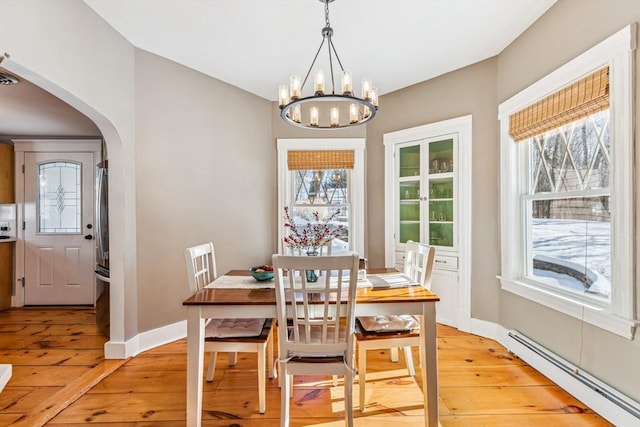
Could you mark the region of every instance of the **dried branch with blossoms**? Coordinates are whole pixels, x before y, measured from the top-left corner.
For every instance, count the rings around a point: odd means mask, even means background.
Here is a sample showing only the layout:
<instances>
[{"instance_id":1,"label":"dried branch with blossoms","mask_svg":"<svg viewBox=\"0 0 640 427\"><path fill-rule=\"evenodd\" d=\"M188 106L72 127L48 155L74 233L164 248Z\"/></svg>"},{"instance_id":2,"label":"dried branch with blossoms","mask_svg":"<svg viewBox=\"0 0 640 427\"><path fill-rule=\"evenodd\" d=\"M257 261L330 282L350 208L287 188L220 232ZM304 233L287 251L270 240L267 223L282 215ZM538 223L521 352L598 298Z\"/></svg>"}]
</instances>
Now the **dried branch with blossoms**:
<instances>
[{"instance_id":1,"label":"dried branch with blossoms","mask_svg":"<svg viewBox=\"0 0 640 427\"><path fill-rule=\"evenodd\" d=\"M321 219L318 212L313 212L313 222L308 222L304 225L296 224L292 218L289 207L284 207L285 214L284 216L285 222L284 226L289 229L289 233L283 239L285 244L292 248L302 248L308 251L313 251L327 244L344 233L344 225L339 225L335 227L330 226L330 222L340 215L341 211L338 208L334 213L327 217Z\"/></svg>"}]
</instances>

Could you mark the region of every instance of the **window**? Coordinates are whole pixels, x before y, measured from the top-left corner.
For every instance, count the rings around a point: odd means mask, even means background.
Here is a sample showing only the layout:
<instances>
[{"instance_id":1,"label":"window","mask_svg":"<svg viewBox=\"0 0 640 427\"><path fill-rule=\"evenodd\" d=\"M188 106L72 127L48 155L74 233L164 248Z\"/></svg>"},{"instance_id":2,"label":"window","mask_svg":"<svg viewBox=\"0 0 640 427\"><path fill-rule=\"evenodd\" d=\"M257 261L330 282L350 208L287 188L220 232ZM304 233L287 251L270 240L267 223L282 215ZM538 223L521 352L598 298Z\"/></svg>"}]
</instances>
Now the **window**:
<instances>
[{"instance_id":1,"label":"window","mask_svg":"<svg viewBox=\"0 0 640 427\"><path fill-rule=\"evenodd\" d=\"M78 234L82 232L81 221L82 194L81 189L81 164L73 162L47 162L38 165L39 186L38 191L38 233L45 234Z\"/></svg>"},{"instance_id":2,"label":"window","mask_svg":"<svg viewBox=\"0 0 640 427\"><path fill-rule=\"evenodd\" d=\"M499 108L501 151L501 234L502 265L500 278L503 289L631 339L637 325L634 288L633 207L633 162L632 65L635 28L629 26L503 103Z\"/></svg>"},{"instance_id":3,"label":"window","mask_svg":"<svg viewBox=\"0 0 640 427\"><path fill-rule=\"evenodd\" d=\"M609 134L609 111L608 109L528 139L522 143L528 144L528 170L523 172L528 180L528 191L523 194L521 201L526 220L526 241L530 243L525 247L526 269L527 277L567 290L608 300L610 296L611 262L611 232L609 175L610 167Z\"/></svg>"},{"instance_id":4,"label":"window","mask_svg":"<svg viewBox=\"0 0 640 427\"><path fill-rule=\"evenodd\" d=\"M279 212L284 214L284 206L290 207L293 220L303 224L314 220L313 213L317 211L321 219L336 214L329 225L337 227L342 224L344 230L343 234L333 241L333 252L341 250L355 250L364 257L364 139L288 139L278 140L279 190ZM285 231L281 215L279 226L279 240L281 243Z\"/></svg>"}]
</instances>

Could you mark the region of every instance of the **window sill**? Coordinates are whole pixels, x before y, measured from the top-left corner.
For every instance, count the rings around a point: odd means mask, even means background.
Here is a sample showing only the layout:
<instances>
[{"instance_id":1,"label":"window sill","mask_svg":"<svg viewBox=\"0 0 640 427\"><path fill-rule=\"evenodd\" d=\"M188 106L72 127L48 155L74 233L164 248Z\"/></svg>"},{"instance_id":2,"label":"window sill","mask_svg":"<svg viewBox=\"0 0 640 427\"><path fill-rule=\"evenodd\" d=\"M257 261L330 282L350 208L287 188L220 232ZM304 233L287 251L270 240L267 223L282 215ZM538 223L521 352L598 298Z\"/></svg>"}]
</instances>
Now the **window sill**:
<instances>
[{"instance_id":1,"label":"window sill","mask_svg":"<svg viewBox=\"0 0 640 427\"><path fill-rule=\"evenodd\" d=\"M502 289L509 292L565 314L630 340L633 339L634 334L639 322L620 317L612 313L608 307L590 303L590 302L564 295L544 289L522 279L514 279L498 276Z\"/></svg>"}]
</instances>

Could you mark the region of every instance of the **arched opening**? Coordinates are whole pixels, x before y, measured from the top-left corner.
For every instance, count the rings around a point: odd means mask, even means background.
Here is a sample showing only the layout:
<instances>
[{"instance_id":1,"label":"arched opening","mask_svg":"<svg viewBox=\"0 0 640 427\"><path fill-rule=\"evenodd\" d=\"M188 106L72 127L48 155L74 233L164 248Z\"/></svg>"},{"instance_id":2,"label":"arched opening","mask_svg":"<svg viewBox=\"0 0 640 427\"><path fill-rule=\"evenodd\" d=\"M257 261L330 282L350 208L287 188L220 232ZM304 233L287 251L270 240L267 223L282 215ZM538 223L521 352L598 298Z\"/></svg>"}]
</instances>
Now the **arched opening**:
<instances>
[{"instance_id":1,"label":"arched opening","mask_svg":"<svg viewBox=\"0 0 640 427\"><path fill-rule=\"evenodd\" d=\"M133 188L125 189L124 180L126 164L121 136L112 122L96 108L63 88L10 59L4 58L1 66L6 70L35 85L69 105L88 118L97 126L105 143L109 158L110 174L113 178L109 193L109 213L111 234L110 238L111 266L110 303L110 339L105 345L105 358L123 358L127 356L125 349L125 341L136 333L135 327L136 311L135 299L126 298L126 295L135 295L135 289L130 289L125 292L125 279L124 252L123 248L126 243L124 237L125 224L134 224L135 218L126 218L124 206L127 191L134 192ZM135 254L131 261L131 255L127 253L127 257L135 266Z\"/></svg>"}]
</instances>

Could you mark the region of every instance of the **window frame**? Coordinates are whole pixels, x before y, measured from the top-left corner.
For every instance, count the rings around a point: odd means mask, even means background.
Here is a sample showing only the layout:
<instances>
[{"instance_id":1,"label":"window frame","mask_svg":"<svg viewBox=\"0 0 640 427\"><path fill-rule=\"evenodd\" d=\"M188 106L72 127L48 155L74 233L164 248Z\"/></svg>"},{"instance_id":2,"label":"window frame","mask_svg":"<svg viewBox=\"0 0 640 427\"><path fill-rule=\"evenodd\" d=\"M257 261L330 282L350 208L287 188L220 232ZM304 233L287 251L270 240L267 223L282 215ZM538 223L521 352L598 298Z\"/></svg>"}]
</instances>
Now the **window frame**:
<instances>
[{"instance_id":1,"label":"window frame","mask_svg":"<svg viewBox=\"0 0 640 427\"><path fill-rule=\"evenodd\" d=\"M500 155L501 269L500 280L502 289L528 299L631 340L638 325L634 277L635 263L634 239L623 236L634 236L634 211L635 201L633 180L628 178L634 176L633 117L633 52L635 48L636 25L629 25L501 104L498 111L500 125ZM577 295L526 277L526 214L520 197L528 192L528 178L522 173L527 171L529 145L525 142L515 143L509 134L509 116L514 113L606 65L610 66L610 127L612 172L610 185L611 193L612 260L611 265L611 300L607 303L585 295Z\"/></svg>"},{"instance_id":2,"label":"window frame","mask_svg":"<svg viewBox=\"0 0 640 427\"><path fill-rule=\"evenodd\" d=\"M291 176L287 164L288 150L354 150L354 168L350 171L349 190L351 201L351 217L349 223L349 240L350 250L356 251L360 256L365 257L364 232L365 219L364 214L365 171L364 160L365 138L312 138L308 139L277 139L278 185L278 251L282 253L282 241L284 229L284 207L288 205L291 199Z\"/></svg>"}]
</instances>

